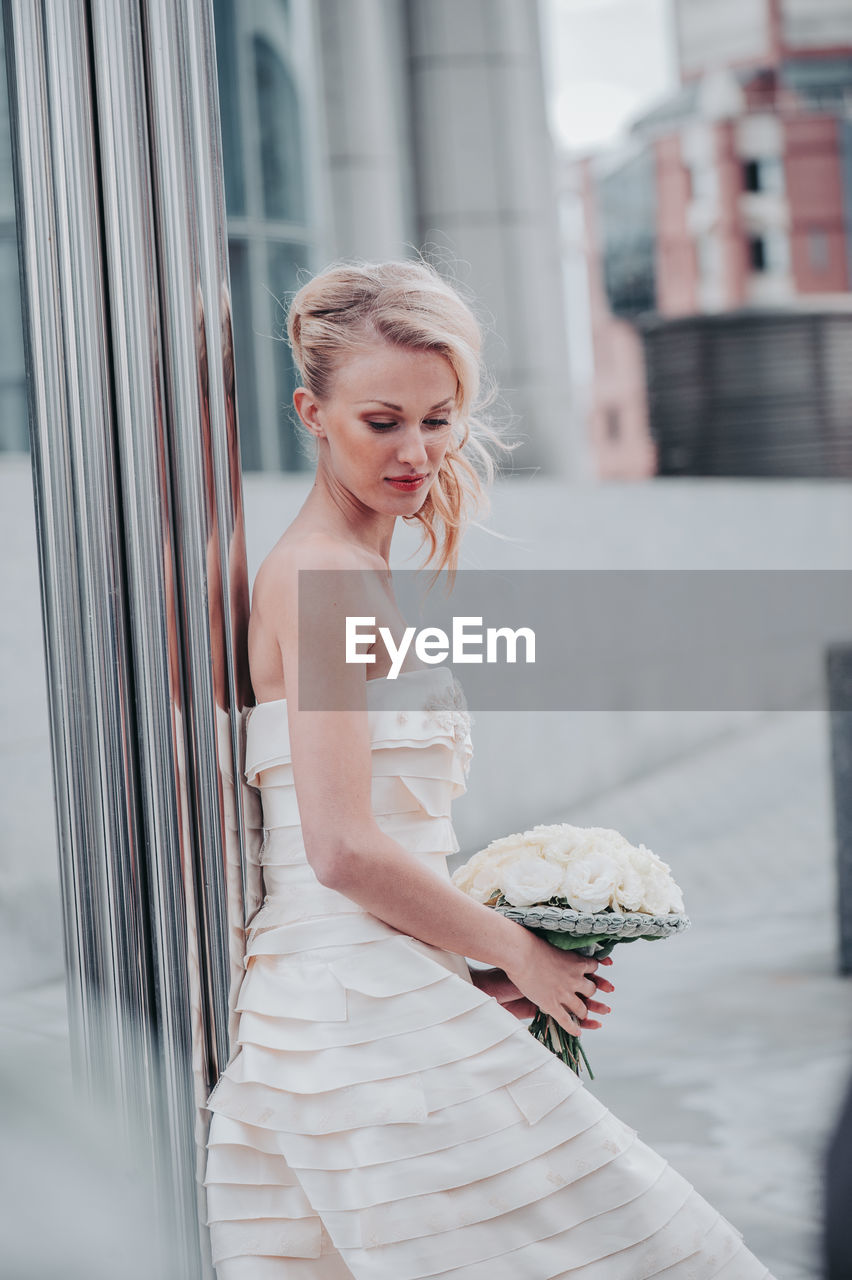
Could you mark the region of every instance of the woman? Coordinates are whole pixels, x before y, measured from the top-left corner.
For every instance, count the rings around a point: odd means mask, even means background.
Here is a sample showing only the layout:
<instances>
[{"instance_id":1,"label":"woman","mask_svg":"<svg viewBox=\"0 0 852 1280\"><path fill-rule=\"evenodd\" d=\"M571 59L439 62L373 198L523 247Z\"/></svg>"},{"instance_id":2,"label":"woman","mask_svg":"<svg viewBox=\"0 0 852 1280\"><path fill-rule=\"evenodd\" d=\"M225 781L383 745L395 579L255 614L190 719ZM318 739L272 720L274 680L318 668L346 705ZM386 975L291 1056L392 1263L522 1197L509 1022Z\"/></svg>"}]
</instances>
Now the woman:
<instances>
[{"instance_id":1,"label":"woman","mask_svg":"<svg viewBox=\"0 0 852 1280\"><path fill-rule=\"evenodd\" d=\"M587 1091L571 1071L531 1036L524 1022L540 1006L569 1031L596 1028L610 1008L595 997L614 989L595 962L558 949L455 888L445 858L459 848L450 821L450 800L463 792L472 745L462 697L447 667L403 666L412 713L391 707L387 648L374 645L371 665L347 664L328 638L345 616L366 611L345 586L351 580L368 593L368 613L398 637L403 627L387 568L396 519L420 522L436 568L455 571L461 532L494 470L486 445L498 439L479 419L480 333L474 315L456 292L424 263L334 266L307 283L293 298L287 330L303 384L293 395L300 422L316 443L317 477L307 501L256 574L249 630L250 670L256 701L247 724L246 780L261 789L265 834L262 856L266 898L248 931L238 1044L207 1104L212 1114L207 1159L208 1218L219 1280L416 1280L447 1275L457 1280L640 1280L645 1277L741 1280L769 1276L731 1225ZM307 654L319 665L331 710L302 710L299 660ZM298 590L299 570L341 570L340 587L306 608ZM465 956L492 967L471 972Z\"/></svg>"}]
</instances>

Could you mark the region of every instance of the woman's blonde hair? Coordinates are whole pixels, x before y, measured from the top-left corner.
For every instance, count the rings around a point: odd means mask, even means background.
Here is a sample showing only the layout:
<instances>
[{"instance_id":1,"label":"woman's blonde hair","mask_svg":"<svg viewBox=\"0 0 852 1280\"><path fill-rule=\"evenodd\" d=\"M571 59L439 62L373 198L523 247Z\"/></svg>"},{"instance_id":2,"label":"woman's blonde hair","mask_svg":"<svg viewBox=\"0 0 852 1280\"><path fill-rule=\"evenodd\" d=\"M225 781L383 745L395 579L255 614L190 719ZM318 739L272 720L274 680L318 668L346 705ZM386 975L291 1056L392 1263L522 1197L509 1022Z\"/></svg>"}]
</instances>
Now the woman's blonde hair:
<instances>
[{"instance_id":1,"label":"woman's blonde hair","mask_svg":"<svg viewBox=\"0 0 852 1280\"><path fill-rule=\"evenodd\" d=\"M348 354L375 335L401 347L443 355L454 370L458 384L453 438L426 499L417 513L403 519L423 525L423 542L430 544L425 563L438 559L432 583L446 566L451 584L457 569L460 540L465 525L476 515L487 514L490 506L486 491L496 472L495 460L487 445L511 452L482 411L496 396L482 363L482 331L470 305L431 265L421 259L374 263L355 261L333 264L309 280L294 294L288 310L287 335L303 385L321 402L330 395L333 376Z\"/></svg>"}]
</instances>

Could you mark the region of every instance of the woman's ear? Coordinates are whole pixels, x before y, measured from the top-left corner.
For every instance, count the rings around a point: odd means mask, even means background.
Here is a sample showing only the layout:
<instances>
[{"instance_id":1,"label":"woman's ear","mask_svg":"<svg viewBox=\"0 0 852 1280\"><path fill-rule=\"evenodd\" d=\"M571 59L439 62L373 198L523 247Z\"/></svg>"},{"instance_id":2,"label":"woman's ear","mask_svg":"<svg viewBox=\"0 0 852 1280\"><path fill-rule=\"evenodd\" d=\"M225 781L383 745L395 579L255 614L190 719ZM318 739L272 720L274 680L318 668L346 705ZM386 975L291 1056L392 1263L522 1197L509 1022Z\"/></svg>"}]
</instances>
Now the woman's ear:
<instances>
[{"instance_id":1,"label":"woman's ear","mask_svg":"<svg viewBox=\"0 0 852 1280\"><path fill-rule=\"evenodd\" d=\"M299 387L294 390L293 397L293 404L304 426L316 437L324 437L325 433L320 420L320 409L316 400L306 388Z\"/></svg>"}]
</instances>

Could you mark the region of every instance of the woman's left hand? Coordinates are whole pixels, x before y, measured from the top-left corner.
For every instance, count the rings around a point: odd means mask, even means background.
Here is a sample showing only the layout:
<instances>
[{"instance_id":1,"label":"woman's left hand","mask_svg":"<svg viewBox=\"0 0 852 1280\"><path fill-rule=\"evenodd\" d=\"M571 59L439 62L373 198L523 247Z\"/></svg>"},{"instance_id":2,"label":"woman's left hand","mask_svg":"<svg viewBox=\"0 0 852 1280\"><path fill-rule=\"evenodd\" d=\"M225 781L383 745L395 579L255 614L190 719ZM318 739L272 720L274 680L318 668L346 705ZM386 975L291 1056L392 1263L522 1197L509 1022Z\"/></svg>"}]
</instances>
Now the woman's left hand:
<instances>
[{"instance_id":1,"label":"woman's left hand","mask_svg":"<svg viewBox=\"0 0 852 1280\"><path fill-rule=\"evenodd\" d=\"M469 966L471 977L475 986L493 997L519 1019L527 1021L532 1019L538 1012L537 1006L525 996L500 967L480 969ZM602 1014L610 1012L610 1007L597 1001L586 1000L587 1009L591 1012ZM596 983L601 989L611 991L615 989L607 979L595 978ZM589 1020L580 1025L591 1028L600 1028L601 1022ZM608 958L600 963L611 965L612 959Z\"/></svg>"},{"instance_id":2,"label":"woman's left hand","mask_svg":"<svg viewBox=\"0 0 852 1280\"><path fill-rule=\"evenodd\" d=\"M470 966L471 977L475 986L496 999L520 1020L531 1020L537 1012L536 1006L514 984L502 968L496 967L481 969Z\"/></svg>"}]
</instances>

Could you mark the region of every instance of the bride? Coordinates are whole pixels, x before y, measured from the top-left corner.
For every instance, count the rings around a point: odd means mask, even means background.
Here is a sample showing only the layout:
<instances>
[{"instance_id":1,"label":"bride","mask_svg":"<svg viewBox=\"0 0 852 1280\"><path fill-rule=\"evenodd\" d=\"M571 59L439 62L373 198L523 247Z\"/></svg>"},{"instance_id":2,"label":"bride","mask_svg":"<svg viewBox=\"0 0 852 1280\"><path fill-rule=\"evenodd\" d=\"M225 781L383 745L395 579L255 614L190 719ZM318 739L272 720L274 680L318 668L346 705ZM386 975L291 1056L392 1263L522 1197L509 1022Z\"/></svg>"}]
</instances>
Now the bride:
<instances>
[{"instance_id":1,"label":"bride","mask_svg":"<svg viewBox=\"0 0 852 1280\"><path fill-rule=\"evenodd\" d=\"M348 579L370 584L370 614L397 637L405 625L394 597L388 561L397 518L420 523L435 570L455 571L464 524L483 503L499 438L480 417L480 330L460 294L423 262L335 265L311 279L292 299L287 330L302 383L292 397L301 425L316 442L316 479L305 503L257 572L249 628L249 661L255 697L246 727L246 781L259 788L263 807L264 903L249 923L236 1045L207 1103L211 1114L205 1181L213 1256L219 1280L420 1280L447 1276L457 1280L640 1280L755 1280L770 1276L729 1222L590 1093L567 1067L529 1034L525 1023L539 1006L573 1035L598 1027L610 1008L597 997L614 989L597 962L557 948L460 891L450 880L446 856L458 850L450 813L452 799L464 792L472 747L464 699L447 667L402 667L411 713L390 704L387 649L375 645L370 665L347 663L328 637L348 613ZM338 570L342 586L300 617L299 571ZM327 711L300 707L305 654L322 674ZM466 956L491 967L470 970Z\"/></svg>"}]
</instances>

